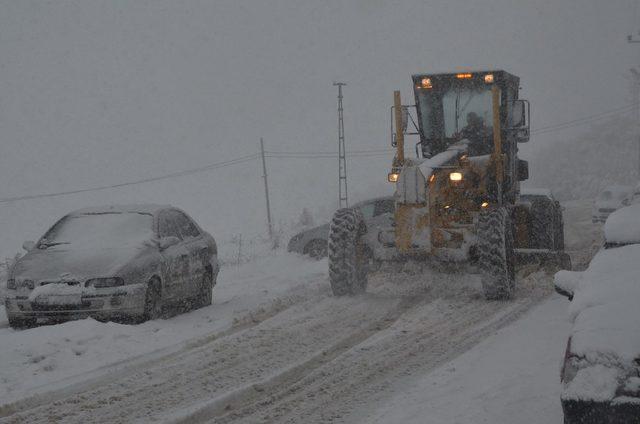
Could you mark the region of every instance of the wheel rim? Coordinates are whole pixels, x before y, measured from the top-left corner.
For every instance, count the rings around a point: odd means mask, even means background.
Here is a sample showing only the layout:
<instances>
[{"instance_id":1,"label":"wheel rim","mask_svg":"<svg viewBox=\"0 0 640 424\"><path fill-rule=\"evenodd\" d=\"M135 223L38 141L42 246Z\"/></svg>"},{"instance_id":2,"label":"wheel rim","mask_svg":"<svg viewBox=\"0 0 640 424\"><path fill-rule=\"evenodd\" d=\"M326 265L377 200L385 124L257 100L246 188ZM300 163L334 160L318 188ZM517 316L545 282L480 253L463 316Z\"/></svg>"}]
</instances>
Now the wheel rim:
<instances>
[{"instance_id":1,"label":"wheel rim","mask_svg":"<svg viewBox=\"0 0 640 424\"><path fill-rule=\"evenodd\" d=\"M210 271L206 271L203 276L202 285L202 291L203 299L208 303L212 296L212 279L213 277L211 272Z\"/></svg>"},{"instance_id":2,"label":"wheel rim","mask_svg":"<svg viewBox=\"0 0 640 424\"><path fill-rule=\"evenodd\" d=\"M145 314L147 319L155 319L159 317L161 313L162 308L159 289L159 284L156 280L152 280L149 284L147 291L146 309Z\"/></svg>"},{"instance_id":3,"label":"wheel rim","mask_svg":"<svg viewBox=\"0 0 640 424\"><path fill-rule=\"evenodd\" d=\"M327 246L319 242L315 242L313 243L312 243L308 250L308 255L313 258L316 259L320 259L326 256L327 256Z\"/></svg>"}]
</instances>

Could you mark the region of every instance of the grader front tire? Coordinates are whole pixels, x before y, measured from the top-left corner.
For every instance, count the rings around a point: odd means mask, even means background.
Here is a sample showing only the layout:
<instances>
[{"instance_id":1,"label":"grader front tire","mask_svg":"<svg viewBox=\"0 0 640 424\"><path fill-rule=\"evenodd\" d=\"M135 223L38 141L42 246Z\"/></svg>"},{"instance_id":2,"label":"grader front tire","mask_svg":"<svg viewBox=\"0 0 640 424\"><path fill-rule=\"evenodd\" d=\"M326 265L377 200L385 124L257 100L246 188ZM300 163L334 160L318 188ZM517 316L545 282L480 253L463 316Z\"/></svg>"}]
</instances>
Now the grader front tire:
<instances>
[{"instance_id":1,"label":"grader front tire","mask_svg":"<svg viewBox=\"0 0 640 424\"><path fill-rule=\"evenodd\" d=\"M355 295L365 291L367 284L367 265L366 248L364 244L363 237L366 232L366 226L361 212L357 209L346 208L337 210L331 222L329 234L328 249L329 279L334 296Z\"/></svg>"},{"instance_id":2,"label":"grader front tire","mask_svg":"<svg viewBox=\"0 0 640 424\"><path fill-rule=\"evenodd\" d=\"M515 262L513 236L509 211L505 208L499 208L481 213L478 219L477 235L478 239L477 251L478 257L478 265L481 271L481 279L485 298L489 300L501 300L511 298L515 289Z\"/></svg>"}]
</instances>

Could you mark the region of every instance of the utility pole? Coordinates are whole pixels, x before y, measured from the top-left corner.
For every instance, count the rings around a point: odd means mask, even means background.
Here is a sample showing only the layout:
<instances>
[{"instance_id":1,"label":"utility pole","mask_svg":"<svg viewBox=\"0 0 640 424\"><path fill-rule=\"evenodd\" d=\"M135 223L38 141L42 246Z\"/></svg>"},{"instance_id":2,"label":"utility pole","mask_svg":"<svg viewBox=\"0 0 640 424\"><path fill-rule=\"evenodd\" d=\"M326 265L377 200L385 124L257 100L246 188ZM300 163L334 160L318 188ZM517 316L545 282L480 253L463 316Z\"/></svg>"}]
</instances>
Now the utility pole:
<instances>
[{"instance_id":1,"label":"utility pole","mask_svg":"<svg viewBox=\"0 0 640 424\"><path fill-rule=\"evenodd\" d=\"M346 165L346 154L344 134L343 102L342 88L347 83L339 82L334 82L333 85L338 87L338 131L339 169L338 167L339 175L339 207L341 208L348 207L347 180Z\"/></svg>"},{"instance_id":2,"label":"utility pole","mask_svg":"<svg viewBox=\"0 0 640 424\"><path fill-rule=\"evenodd\" d=\"M637 175L638 181L640 181L640 73L634 67L631 70L633 81L633 89L632 93L633 97L633 101L635 105L635 113L637 121L638 140ZM627 36L628 43L632 44L636 43L640 43L640 32L639 30L635 36L631 34ZM637 9L637 2L636 4L636 11Z\"/></svg>"},{"instance_id":3,"label":"utility pole","mask_svg":"<svg viewBox=\"0 0 640 424\"><path fill-rule=\"evenodd\" d=\"M271 216L270 202L269 197L268 182L266 165L264 145L263 139L261 136L260 141L261 154L263 169L263 174L265 190L266 202L267 215L268 229L269 238L273 241L273 232Z\"/></svg>"}]
</instances>

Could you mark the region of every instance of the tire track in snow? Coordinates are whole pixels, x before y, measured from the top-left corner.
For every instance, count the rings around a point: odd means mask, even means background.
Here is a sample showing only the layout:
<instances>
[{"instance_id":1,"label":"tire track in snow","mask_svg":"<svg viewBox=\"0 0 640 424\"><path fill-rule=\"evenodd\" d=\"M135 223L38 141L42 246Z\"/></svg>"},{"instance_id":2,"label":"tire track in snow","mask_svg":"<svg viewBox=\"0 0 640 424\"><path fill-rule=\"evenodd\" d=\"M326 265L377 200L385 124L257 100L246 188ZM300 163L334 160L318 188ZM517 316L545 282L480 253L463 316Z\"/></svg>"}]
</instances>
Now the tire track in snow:
<instances>
[{"instance_id":1,"label":"tire track in snow","mask_svg":"<svg viewBox=\"0 0 640 424\"><path fill-rule=\"evenodd\" d=\"M181 422L215 421L228 422L282 421L287 422L327 422L338 420L360 404L358 393L364 392L366 399L382 394L389 383L424 367L434 367L478 342L493 328L488 323L496 321L496 328L514 319L518 312L534 302L529 289L523 290L517 303L484 302L472 287L464 287L475 278L462 273L453 275L434 272L427 275L406 276L404 281L394 281L392 288L372 286L372 293L354 298L335 298L324 295L296 304L246 329L204 342L119 376L100 381L81 393L69 394L32 409L16 413L0 422L155 422L165 419ZM500 320L503 312L507 318Z\"/></svg>"},{"instance_id":2,"label":"tire track in snow","mask_svg":"<svg viewBox=\"0 0 640 424\"><path fill-rule=\"evenodd\" d=\"M388 314L402 302L398 299L366 299L362 298L338 299L325 296L289 308L280 314L246 330L216 340L178 356L173 356L123 378L37 408L12 415L0 422L43 422L56 421L89 423L94 422L156 422L170 412L236 391L240 387L265 380L290 369L292 363L307 363L323 350L331 354L333 349L342 350L341 346L351 340L357 341L367 337L374 322L384 322Z\"/></svg>"},{"instance_id":3,"label":"tire track in snow","mask_svg":"<svg viewBox=\"0 0 640 424\"><path fill-rule=\"evenodd\" d=\"M383 399L390 388L417 373L425 373L469 349L500 328L516 320L549 294L549 287L536 286L535 281L541 279L538 275L530 277L519 291L519 298L511 302L487 302L471 295L471 301L457 296L450 298L423 299L420 305L409 310L394 323L336 358L309 372L296 382L289 381L250 404L245 404L221 416L209 415L208 419L186 420L181 422L205 422L224 423L249 422L306 423L351 422L366 412L369 406L375 404L377 399Z\"/></svg>"},{"instance_id":4,"label":"tire track in snow","mask_svg":"<svg viewBox=\"0 0 640 424\"><path fill-rule=\"evenodd\" d=\"M294 294L273 300L268 306L262 306L235 319L233 324L230 328L201 337L146 353L93 370L89 372L73 376L65 380L57 381L55 385L62 385L66 380L70 383L63 388L42 392L30 397L6 404L0 405L0 419L44 405L55 402L78 393L87 391L116 381L138 370L149 367L178 356L209 343L217 339L227 337L255 326L266 320L275 316L298 303L308 300L309 296L302 294Z\"/></svg>"}]
</instances>

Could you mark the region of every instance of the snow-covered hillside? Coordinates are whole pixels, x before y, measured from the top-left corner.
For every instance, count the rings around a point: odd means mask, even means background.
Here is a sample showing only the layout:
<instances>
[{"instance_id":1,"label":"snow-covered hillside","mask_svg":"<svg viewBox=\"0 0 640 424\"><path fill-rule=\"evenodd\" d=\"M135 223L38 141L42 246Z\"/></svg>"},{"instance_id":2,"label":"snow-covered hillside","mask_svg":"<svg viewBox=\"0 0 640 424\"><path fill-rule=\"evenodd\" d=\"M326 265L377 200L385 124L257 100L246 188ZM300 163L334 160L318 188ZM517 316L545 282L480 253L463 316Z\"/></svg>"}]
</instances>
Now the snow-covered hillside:
<instances>
[{"instance_id":1,"label":"snow-covered hillside","mask_svg":"<svg viewBox=\"0 0 640 424\"><path fill-rule=\"evenodd\" d=\"M638 129L633 116L627 114L609 118L594 124L579 135L562 138L562 133L556 136L558 141L540 146L531 146L530 172L531 180L525 184L534 187L548 187L553 189L555 195L561 200L595 198L600 191L609 185L616 184L634 185L638 178ZM535 134L532 138L532 144L536 139Z\"/></svg>"}]
</instances>

